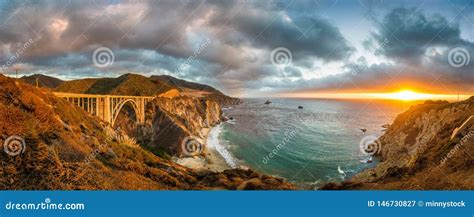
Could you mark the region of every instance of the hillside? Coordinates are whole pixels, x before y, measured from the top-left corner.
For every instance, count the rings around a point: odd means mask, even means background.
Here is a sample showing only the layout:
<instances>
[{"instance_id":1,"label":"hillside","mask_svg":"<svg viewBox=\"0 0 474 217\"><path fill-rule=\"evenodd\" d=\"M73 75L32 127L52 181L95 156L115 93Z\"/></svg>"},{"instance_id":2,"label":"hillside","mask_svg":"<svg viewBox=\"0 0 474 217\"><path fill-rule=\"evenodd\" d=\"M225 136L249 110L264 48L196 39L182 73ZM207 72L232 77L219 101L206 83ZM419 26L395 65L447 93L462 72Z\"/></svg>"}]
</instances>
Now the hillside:
<instances>
[{"instance_id":1,"label":"hillside","mask_svg":"<svg viewBox=\"0 0 474 217\"><path fill-rule=\"evenodd\" d=\"M175 90L179 91L179 95L186 96L211 98L217 101L223 106L227 106L240 103L239 99L230 97L210 86L191 82L175 78L171 76L163 75L147 77L135 74L126 74L116 78L91 78L68 81L64 82L53 90L60 92L96 94L125 95L148 96L153 96L165 93L171 90Z\"/></svg>"},{"instance_id":2,"label":"hillside","mask_svg":"<svg viewBox=\"0 0 474 217\"><path fill-rule=\"evenodd\" d=\"M160 75L156 76L152 76L149 78L159 80L171 86L176 87L177 87L182 90L187 89L205 91L213 94L224 95L223 93L212 87L207 85L191 82L190 82L167 75Z\"/></svg>"},{"instance_id":3,"label":"hillside","mask_svg":"<svg viewBox=\"0 0 474 217\"><path fill-rule=\"evenodd\" d=\"M443 101L428 101L423 104L412 107L407 111L399 115L383 136L379 140L381 145L379 157L381 161L375 168L364 171L354 177L348 182L340 184L329 183L322 189L441 189L452 190L467 189L474 190L474 128L472 124L466 126L457 137L451 139L452 132L464 123L470 116L474 115L474 96L467 100L454 103L450 103Z\"/></svg>"},{"instance_id":4,"label":"hillside","mask_svg":"<svg viewBox=\"0 0 474 217\"><path fill-rule=\"evenodd\" d=\"M35 86L38 84L39 87L43 87L52 89L56 88L61 85L64 81L57 78L40 74L33 74L35 75L25 76L21 77L20 79L30 84Z\"/></svg>"},{"instance_id":5,"label":"hillside","mask_svg":"<svg viewBox=\"0 0 474 217\"><path fill-rule=\"evenodd\" d=\"M126 74L116 78L92 78L68 81L65 82L55 89L55 91L62 92L96 94L125 95L148 96L156 95L172 89L171 86L159 80L151 79L140 75L132 74Z\"/></svg>"},{"instance_id":6,"label":"hillside","mask_svg":"<svg viewBox=\"0 0 474 217\"><path fill-rule=\"evenodd\" d=\"M4 143L11 136L15 135L24 139L24 147L21 142L7 142L8 152L0 151L0 189L60 189L64 190L79 189L187 189L295 189L292 185L281 179L259 174L249 170L235 169L222 172L196 171L183 167L171 161L159 157L137 145L130 140L125 140L104 123L97 118L89 115L82 110L56 97L46 89L39 89L25 83L0 75L0 142Z\"/></svg>"}]
</instances>

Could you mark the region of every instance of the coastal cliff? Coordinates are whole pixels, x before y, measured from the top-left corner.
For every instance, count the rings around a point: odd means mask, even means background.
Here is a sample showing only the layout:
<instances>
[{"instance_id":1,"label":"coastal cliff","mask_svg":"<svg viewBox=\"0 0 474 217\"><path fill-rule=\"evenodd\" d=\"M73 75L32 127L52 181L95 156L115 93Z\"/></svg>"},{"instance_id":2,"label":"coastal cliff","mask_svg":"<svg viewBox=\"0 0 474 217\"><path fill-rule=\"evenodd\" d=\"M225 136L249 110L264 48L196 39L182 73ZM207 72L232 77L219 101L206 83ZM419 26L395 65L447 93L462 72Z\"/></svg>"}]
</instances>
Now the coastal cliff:
<instances>
[{"instance_id":1,"label":"coastal cliff","mask_svg":"<svg viewBox=\"0 0 474 217\"><path fill-rule=\"evenodd\" d=\"M444 189L449 190L474 189L474 158L474 128L473 124L467 124L451 139L453 132L464 123L474 114L474 96L469 99L461 102L449 103L445 101L429 101L411 108L397 117L384 135L379 138L380 151L377 156L381 161L375 168L369 169L358 174L349 181L340 184L330 183L321 189Z\"/></svg>"},{"instance_id":2,"label":"coastal cliff","mask_svg":"<svg viewBox=\"0 0 474 217\"><path fill-rule=\"evenodd\" d=\"M168 189L172 190L199 189L294 189L293 185L279 178L263 175L250 170L235 169L218 172L189 169L155 154L135 143L134 139L124 139L120 132L114 132L106 123L65 101L56 97L47 89L39 89L15 79L0 75L0 142L6 145L8 151L0 151L0 190L20 190L36 189L43 190L58 189L62 190L135 189ZM181 132L190 133L198 132L200 126L208 126L218 122L221 114L217 112L218 106L211 102L183 98L170 101L166 99L157 99L151 107L149 114L165 119L171 123L181 127ZM190 107L192 103L201 103L192 113L184 109L172 109L173 104L178 106L180 102ZM180 119L185 118L197 118L192 122ZM156 110L153 114L153 105ZM202 112L198 108L204 108Z\"/></svg>"},{"instance_id":3,"label":"coastal cliff","mask_svg":"<svg viewBox=\"0 0 474 217\"><path fill-rule=\"evenodd\" d=\"M161 149L174 156L185 156L182 149L182 143L185 138L191 137L203 144L206 138L209 129L219 123L223 120L220 104L213 100L202 98L181 96L176 98L160 97L155 98L146 108L146 123L140 129L137 137L140 143L145 144L151 148L155 148Z\"/></svg>"},{"instance_id":4,"label":"coastal cliff","mask_svg":"<svg viewBox=\"0 0 474 217\"><path fill-rule=\"evenodd\" d=\"M56 84L54 85L39 85L58 92L93 94L124 95L137 96L158 96L155 100L147 105L146 112L145 125L137 126L134 109L128 104L124 105L114 127L120 129L129 136L134 138L148 149L159 155L184 156L180 146L185 137L193 137L203 144L210 127L214 126L223 120L221 108L241 103L240 99L227 96L213 87L180 79L165 75L147 77L136 74L125 74L116 78L91 78L67 81L63 81L56 78L42 75L23 76L21 80L32 85L41 84Z\"/></svg>"}]
</instances>

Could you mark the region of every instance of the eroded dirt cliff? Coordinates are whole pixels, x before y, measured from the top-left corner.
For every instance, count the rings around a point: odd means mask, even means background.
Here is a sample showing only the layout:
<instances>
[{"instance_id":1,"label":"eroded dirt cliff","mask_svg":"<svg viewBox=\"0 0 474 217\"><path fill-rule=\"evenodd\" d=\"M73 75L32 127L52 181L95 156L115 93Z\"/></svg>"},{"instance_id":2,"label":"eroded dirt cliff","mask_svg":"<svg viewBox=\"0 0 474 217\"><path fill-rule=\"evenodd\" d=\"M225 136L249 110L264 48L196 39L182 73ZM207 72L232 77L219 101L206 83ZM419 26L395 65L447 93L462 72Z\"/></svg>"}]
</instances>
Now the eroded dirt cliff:
<instances>
[{"instance_id":1,"label":"eroded dirt cliff","mask_svg":"<svg viewBox=\"0 0 474 217\"><path fill-rule=\"evenodd\" d=\"M137 137L140 143L145 145L152 149L163 150L174 156L183 156L182 144L185 138L190 137L197 140L204 145L206 135L209 129L222 121L221 106L216 101L204 98L190 97L183 96L174 98L158 97L148 104L146 111L146 123L140 129Z\"/></svg>"},{"instance_id":2,"label":"eroded dirt cliff","mask_svg":"<svg viewBox=\"0 0 474 217\"><path fill-rule=\"evenodd\" d=\"M464 123L470 116L474 115L474 96L469 99L461 102L450 103L443 101L429 101L411 108L397 117L394 122L380 139L381 147L379 157L381 161L375 168L364 171L354 177L348 182L340 184L328 184L322 189L453 189L474 189L474 126L470 125L466 126L455 138L451 139L453 131Z\"/></svg>"},{"instance_id":3,"label":"eroded dirt cliff","mask_svg":"<svg viewBox=\"0 0 474 217\"><path fill-rule=\"evenodd\" d=\"M0 75L0 140L2 144L14 135L20 138L17 142L7 144L10 152L0 151L0 190L11 189L85 189L89 190L98 189L294 189L293 185L281 179L256 173L250 170L235 169L222 172L196 171L183 167L169 160L157 156L149 151L126 140L122 140L110 135L107 130L111 129L105 123L63 100L56 97L47 89L39 89L14 79L8 78ZM217 107L210 102L203 102L206 106L204 111L189 116L189 111L178 109L172 111L171 107L183 103L190 103L186 100L173 102L157 99L154 109L163 109L163 115L156 117L166 119L171 123L184 117L192 117L197 119L192 121L182 120L175 124L186 128L190 132L197 132L199 126L217 122L219 115L206 115L207 111L211 113Z\"/></svg>"}]
</instances>

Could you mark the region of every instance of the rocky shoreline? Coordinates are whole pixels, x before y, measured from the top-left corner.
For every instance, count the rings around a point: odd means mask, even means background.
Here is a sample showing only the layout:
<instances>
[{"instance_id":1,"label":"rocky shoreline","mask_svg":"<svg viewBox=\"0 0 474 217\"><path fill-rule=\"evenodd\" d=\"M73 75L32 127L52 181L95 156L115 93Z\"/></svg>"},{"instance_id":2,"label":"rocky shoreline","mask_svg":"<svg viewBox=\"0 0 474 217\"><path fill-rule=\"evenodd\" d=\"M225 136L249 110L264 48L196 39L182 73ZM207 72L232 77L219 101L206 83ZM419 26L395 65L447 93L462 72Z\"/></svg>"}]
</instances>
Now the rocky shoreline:
<instances>
[{"instance_id":1,"label":"rocky shoreline","mask_svg":"<svg viewBox=\"0 0 474 217\"><path fill-rule=\"evenodd\" d=\"M456 126L470 114L474 114L473 98L457 103L450 103L443 101L428 101L423 104L414 106L404 113L399 115L393 123L387 127L385 134L380 139L384 150L377 156L382 162L374 168L361 172L346 182L325 184L319 189L448 189L473 189L472 185L463 181L460 176L459 182L449 186L442 180L435 180L428 184L418 184L422 179L417 177L432 173L433 168L439 169L437 165L429 165L425 162L427 159L440 161L442 155L434 156L429 152L444 150L445 153L447 148L442 148L443 145L450 146L454 145L439 143L440 141L450 143L445 138L449 137ZM182 156L173 158L174 162L189 168L200 171L206 171L221 172L231 168L216 150L207 148L203 155L191 157ZM212 104L214 100L204 103L212 108L206 107L200 109L213 114L205 114L203 122L212 120L212 123L204 124L197 124L195 129L200 130L200 139L207 142L210 130L226 119L222 114L221 103ZM459 159L459 162L451 162L456 169L461 164L466 166L470 163ZM474 174L470 167L462 166L461 173ZM182 118L189 120L199 120L188 116ZM214 119L205 119L210 117L211 115ZM437 120L442 117L442 121Z\"/></svg>"},{"instance_id":2,"label":"rocky shoreline","mask_svg":"<svg viewBox=\"0 0 474 217\"><path fill-rule=\"evenodd\" d=\"M446 101L427 101L422 104L413 106L407 111L398 116L379 140L381 145L380 152L377 156L381 162L374 168L363 171L347 182L337 183L330 183L320 188L325 190L346 189L364 189L369 190L373 189L418 190L474 190L474 158L474 137L470 136L474 131L472 123L468 126L464 125L461 133L458 129L474 114L474 96L464 101L450 103ZM454 131L458 133L452 137Z\"/></svg>"},{"instance_id":3,"label":"rocky shoreline","mask_svg":"<svg viewBox=\"0 0 474 217\"><path fill-rule=\"evenodd\" d=\"M174 162L191 169L198 170L207 170L215 172L221 172L225 170L232 169L226 162L223 156L220 155L217 150L209 146L209 133L213 129L205 128L203 133L205 144L204 142L205 149L204 153L205 154L191 157L181 157L183 158L174 157L173 160Z\"/></svg>"},{"instance_id":4,"label":"rocky shoreline","mask_svg":"<svg viewBox=\"0 0 474 217\"><path fill-rule=\"evenodd\" d=\"M163 189L257 189L292 190L296 189L294 185L280 178L257 173L249 169L229 169L222 158L216 150L209 149L202 155L183 160L182 140L188 137L194 137L203 143L208 139L210 129L225 120L222 114L220 103L215 100L201 97L179 96L175 98L157 97L146 109L146 125L140 126L136 141L139 145L116 139L106 134L107 124L77 107L56 97L49 89L37 88L17 80L0 75L0 139L2 143L12 136L17 136L24 140L26 149L18 155L12 156L0 151L0 189L36 189L87 190L126 189L130 190ZM459 128L474 112L474 96L467 100L453 103L441 101L428 101L423 104L414 106L404 113L399 115L379 140L382 145L380 155L381 163L374 168L362 172L345 183L329 183L320 189L447 189L452 190L473 189L474 161L470 156L474 156L474 142L470 132L474 130L473 126ZM173 162L171 157L160 150L179 158ZM463 129L456 132L455 138L451 138L455 129ZM194 168L190 169L179 164Z\"/></svg>"},{"instance_id":5,"label":"rocky shoreline","mask_svg":"<svg viewBox=\"0 0 474 217\"><path fill-rule=\"evenodd\" d=\"M216 189L239 190L294 190L294 186L282 179L257 173L251 170L237 169L230 169L219 172L189 169L174 162L152 146L142 145L132 144L107 134L107 124L77 107L57 97L48 89L34 87L18 80L0 75L0 142L7 141L9 137L14 136L24 142L24 146L17 147L18 142L10 144L12 150L23 150L17 155L12 155L6 152L0 151L0 190L212 190ZM190 135L196 135L194 129L202 130L201 126L208 125L214 121L219 122L221 117L211 112L216 104L191 98L173 101L161 100L162 105L168 105L176 110L166 110L161 107L156 106L156 117L147 123L159 127L148 133L157 142L167 142L174 145L171 150L179 151L180 138ZM183 103L182 106L173 107L175 103ZM148 115L154 115L150 109ZM181 119L188 115L190 119ZM159 136L164 132L167 136ZM211 117L220 117L218 120ZM207 105L201 107L195 105Z\"/></svg>"}]
</instances>

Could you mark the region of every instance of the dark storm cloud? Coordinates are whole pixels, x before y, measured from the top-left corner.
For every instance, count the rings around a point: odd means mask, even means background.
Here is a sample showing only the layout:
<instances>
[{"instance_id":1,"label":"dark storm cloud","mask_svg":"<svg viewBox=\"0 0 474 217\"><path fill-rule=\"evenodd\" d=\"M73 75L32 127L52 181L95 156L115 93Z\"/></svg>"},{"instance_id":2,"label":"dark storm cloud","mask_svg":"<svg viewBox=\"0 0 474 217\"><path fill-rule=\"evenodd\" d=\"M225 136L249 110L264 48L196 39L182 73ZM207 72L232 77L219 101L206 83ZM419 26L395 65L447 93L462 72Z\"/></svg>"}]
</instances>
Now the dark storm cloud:
<instances>
[{"instance_id":1,"label":"dark storm cloud","mask_svg":"<svg viewBox=\"0 0 474 217\"><path fill-rule=\"evenodd\" d=\"M474 67L472 63L459 68L455 68L450 65L448 61L448 57L449 49L445 53L430 57L425 57L421 63L416 64L401 62L395 64L387 63L369 65L361 62L346 65L346 69L344 73L334 75L319 79L303 80L299 80L285 83L285 89L291 89L296 86L303 90L300 92L331 91L380 92L393 91L397 91L404 88L416 87L419 91L456 94L458 93L472 94L474 90Z\"/></svg>"},{"instance_id":2,"label":"dark storm cloud","mask_svg":"<svg viewBox=\"0 0 474 217\"><path fill-rule=\"evenodd\" d=\"M246 10L234 16L226 10L220 10L218 15L214 16L210 23L215 26L225 26L225 31L221 34L232 34L234 33L242 35L251 41L242 41L242 43L249 42L256 47L261 47L269 50L279 47L285 47L291 51L296 60L308 57L315 56L326 61L340 60L348 57L353 49L341 34L338 28L323 19L314 17L295 17L283 16L280 10L270 11L257 7L248 7Z\"/></svg>"},{"instance_id":3,"label":"dark storm cloud","mask_svg":"<svg viewBox=\"0 0 474 217\"><path fill-rule=\"evenodd\" d=\"M18 45L30 40L35 40L14 63L21 64L31 73L44 73L68 78L114 76L129 72L145 74L168 74L213 85L228 93L263 89L284 90L298 88L321 90L340 88L364 87L369 88L383 85L397 73L400 79L426 80L426 76L437 77L449 84L472 82L472 65L460 68L454 68L447 65L447 54L452 47L461 46L472 51L473 43L461 37L461 29L457 24L440 15L426 16L423 12L405 8L394 9L375 23L376 30L365 44L368 49L393 62L370 66L362 59L352 64L349 60L356 51L353 44L347 41L334 21L337 17L322 16L326 10L338 8L346 3L335 1L279 1L233 1L182 1L178 0L82 1L46 1L0 1L0 63L2 64L18 50ZM92 62L92 54L95 49L102 46L109 47L115 54L115 64L106 68L96 68ZM324 69L326 63L337 63L345 66L340 74L318 79L304 80L305 72L316 69ZM290 49L293 60L291 65L281 68L273 66L270 61L271 51L279 47ZM426 56L433 48L442 48L437 55ZM399 74L400 68L410 69Z\"/></svg>"},{"instance_id":4,"label":"dark storm cloud","mask_svg":"<svg viewBox=\"0 0 474 217\"><path fill-rule=\"evenodd\" d=\"M297 15L297 9L315 7L310 1L173 1L169 0L161 1L46 1L20 1L16 2L4 1L0 4L3 13L0 28L0 59L5 59L15 53L16 45L32 38L36 41L17 62L36 66L43 71L49 66L49 71L59 70L67 77L67 72L75 73L69 77L77 77L77 72L92 71L89 75L97 72L110 71L111 69L94 69L90 60L90 55L95 48L102 46L110 47L116 56L113 68L116 72L128 71L143 73L162 72L175 73L177 68L191 56L195 55L196 48L206 40L211 41L190 65L187 70L177 73L184 78L208 77L221 83L235 78L239 86L244 86L247 81L283 74L270 65L270 52L277 47L286 47L292 52L294 63L308 68L313 67L314 60L331 61L340 61L346 59L354 50L335 26L328 21L314 14L306 16ZM298 68L291 68L285 73L294 76L302 76ZM207 72L196 77L200 70Z\"/></svg>"},{"instance_id":5,"label":"dark storm cloud","mask_svg":"<svg viewBox=\"0 0 474 217\"><path fill-rule=\"evenodd\" d=\"M255 86L262 85L279 89L285 89L280 93L287 93L288 91L296 93L329 92L339 91L344 92L385 92L398 91L405 88L414 88L419 91L441 93L458 94L456 93L471 94L474 90L474 72L474 67L470 65L460 68L454 69L448 63L445 55L434 58L423 64L418 65L414 64L399 63L395 64L386 63L369 65L365 64L353 64L347 65L344 73L333 75L318 79L287 81L279 83L272 81L268 81L268 84L261 83L254 83ZM299 87L295 91L294 87Z\"/></svg>"},{"instance_id":6,"label":"dark storm cloud","mask_svg":"<svg viewBox=\"0 0 474 217\"><path fill-rule=\"evenodd\" d=\"M32 55L49 55L56 52L78 51L97 44L108 46L123 48L155 49L164 54L183 58L189 56L193 50L188 44L190 39L186 34L186 28L192 28L195 24L195 31L204 35L215 35L217 41L221 46L214 49L235 53L239 52L238 46L248 43L256 47L270 50L280 46L286 47L294 52L296 57L313 56L326 60L337 60L347 57L352 50L338 29L325 20L312 17L297 18L293 21L277 7L273 7L271 3L263 4L257 2L245 3L234 1L202 2L192 1L185 5L178 1L133 1L141 4L124 4L109 5L102 1L93 1L88 3L80 4L76 1L65 3L50 1L46 4L19 4L14 18L7 21L0 34L0 41L5 44L13 43L33 37L40 37L36 52L31 51ZM207 59L229 64L229 60L221 59L222 55L216 56L209 55ZM62 24L65 28L60 35L55 35L55 29L60 28ZM53 46L56 41L69 46ZM197 24L201 19L203 23Z\"/></svg>"},{"instance_id":7,"label":"dark storm cloud","mask_svg":"<svg viewBox=\"0 0 474 217\"><path fill-rule=\"evenodd\" d=\"M449 88L460 91L472 91L474 80L474 66L472 59L474 48L474 42L461 38L461 30L459 24L454 22L455 17L450 19L438 14L428 16L421 10L413 8L396 8L389 12L378 25L378 32L373 34L373 39L376 44L375 53L382 55L394 60L395 64L384 70L392 77L387 79L385 84L399 81L410 81L429 84L439 91ZM455 67L449 64L449 60L454 58L454 55L449 56L449 52L459 48L465 49L468 53L464 53L462 58L466 60L470 59L470 63L460 67ZM367 73L369 78L376 78L375 74L376 70L372 67L365 67ZM459 10L469 13L469 7L464 7ZM370 80L367 78L355 78L361 82ZM461 13L456 16L465 16ZM370 81L371 85L376 82Z\"/></svg>"},{"instance_id":8,"label":"dark storm cloud","mask_svg":"<svg viewBox=\"0 0 474 217\"><path fill-rule=\"evenodd\" d=\"M438 14L427 16L419 9L415 8L396 8L388 13L377 26L379 30L371 35L374 36L364 44L368 47L372 46L377 54L383 55L387 57L410 62L419 61L425 54L430 47L442 46L447 47L463 46L472 47L473 43L465 40L461 38L461 31L459 25Z\"/></svg>"},{"instance_id":9,"label":"dark storm cloud","mask_svg":"<svg viewBox=\"0 0 474 217\"><path fill-rule=\"evenodd\" d=\"M318 79L304 80L302 79L290 82L286 82L280 87L289 90L296 86L305 92L324 91L358 91L362 92L373 91L394 91L409 87L417 87L421 90L429 92L438 92L455 94L459 92L469 94L474 93L474 66L473 62L474 50L474 43L462 38L459 25L438 14L429 17L419 10L403 8L395 8L387 13L380 22L376 22L377 31L371 34L371 38L363 43L367 49L377 55L386 57L390 62L375 64L368 64L365 58L361 57L355 62L346 62L343 73ZM467 52L457 57L465 61L466 65L454 66L448 61L454 59L455 50L462 48ZM448 54L453 51L451 56Z\"/></svg>"}]
</instances>

